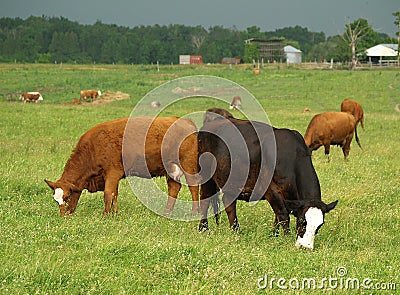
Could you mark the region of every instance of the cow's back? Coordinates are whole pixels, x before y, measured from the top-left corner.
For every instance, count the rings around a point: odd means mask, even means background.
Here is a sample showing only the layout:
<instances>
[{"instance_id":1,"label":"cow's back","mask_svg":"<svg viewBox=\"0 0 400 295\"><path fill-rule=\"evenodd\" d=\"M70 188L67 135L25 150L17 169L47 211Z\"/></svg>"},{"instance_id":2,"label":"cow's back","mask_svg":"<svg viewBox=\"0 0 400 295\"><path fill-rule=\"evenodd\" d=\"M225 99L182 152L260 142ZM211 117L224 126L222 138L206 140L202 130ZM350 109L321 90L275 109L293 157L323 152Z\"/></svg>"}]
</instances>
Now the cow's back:
<instances>
[{"instance_id":1,"label":"cow's back","mask_svg":"<svg viewBox=\"0 0 400 295\"><path fill-rule=\"evenodd\" d=\"M121 150L122 144L123 136L128 119L126 118L125 118L103 123L95 126L85 133L78 142L78 146L82 146L84 148L90 149L92 160L99 165L104 166L115 165L120 166L122 165L121 158L122 148Z\"/></svg>"}]
</instances>

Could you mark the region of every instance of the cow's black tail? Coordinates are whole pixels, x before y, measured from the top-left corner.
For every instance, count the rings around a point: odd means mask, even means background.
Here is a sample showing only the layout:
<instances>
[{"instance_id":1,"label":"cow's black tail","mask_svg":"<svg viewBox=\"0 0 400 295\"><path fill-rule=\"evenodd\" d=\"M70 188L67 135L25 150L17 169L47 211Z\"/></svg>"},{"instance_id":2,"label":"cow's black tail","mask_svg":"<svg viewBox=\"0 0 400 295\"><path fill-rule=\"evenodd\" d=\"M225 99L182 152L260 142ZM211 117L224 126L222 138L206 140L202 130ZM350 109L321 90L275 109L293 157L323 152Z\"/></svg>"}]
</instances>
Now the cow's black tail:
<instances>
[{"instance_id":1,"label":"cow's black tail","mask_svg":"<svg viewBox=\"0 0 400 295\"><path fill-rule=\"evenodd\" d=\"M358 137L357 130L357 128L355 128L355 133L356 141L358 145L361 149L363 149L361 145L360 141Z\"/></svg>"}]
</instances>

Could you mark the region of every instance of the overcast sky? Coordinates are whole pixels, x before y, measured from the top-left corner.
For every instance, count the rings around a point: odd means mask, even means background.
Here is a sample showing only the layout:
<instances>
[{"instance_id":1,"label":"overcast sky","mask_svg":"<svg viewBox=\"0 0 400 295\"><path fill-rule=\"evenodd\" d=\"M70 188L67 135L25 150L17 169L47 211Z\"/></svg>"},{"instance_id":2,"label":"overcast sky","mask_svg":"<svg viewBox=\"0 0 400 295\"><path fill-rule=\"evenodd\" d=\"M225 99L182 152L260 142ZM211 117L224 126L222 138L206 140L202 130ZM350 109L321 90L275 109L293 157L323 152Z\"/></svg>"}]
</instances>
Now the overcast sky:
<instances>
[{"instance_id":1,"label":"overcast sky","mask_svg":"<svg viewBox=\"0 0 400 295\"><path fill-rule=\"evenodd\" d=\"M341 34L346 22L352 22L359 18L366 18L375 31L389 34L393 38L397 30L392 13L400 10L400 0L199 0L195 1L191 0L83 0L0 0L0 17L20 17L25 19L31 15L38 16L62 16L82 24L92 24L99 20L105 23L132 27L142 25L160 24L158 25L181 24L193 26L201 25L207 28L211 26L220 25L229 28L234 26L241 30L254 25L260 27L262 31L270 31L280 28L298 25L306 27L311 31L324 32L327 36Z\"/></svg>"}]
</instances>

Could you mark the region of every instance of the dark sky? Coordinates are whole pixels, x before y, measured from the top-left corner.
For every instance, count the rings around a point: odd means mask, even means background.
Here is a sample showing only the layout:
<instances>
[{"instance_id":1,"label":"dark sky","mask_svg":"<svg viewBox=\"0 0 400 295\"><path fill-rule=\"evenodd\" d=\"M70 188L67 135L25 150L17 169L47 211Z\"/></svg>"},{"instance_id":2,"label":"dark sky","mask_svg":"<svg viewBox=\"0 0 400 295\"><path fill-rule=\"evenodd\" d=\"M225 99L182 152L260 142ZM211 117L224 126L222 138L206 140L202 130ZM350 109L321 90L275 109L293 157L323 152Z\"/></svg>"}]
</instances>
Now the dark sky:
<instances>
[{"instance_id":1,"label":"dark sky","mask_svg":"<svg viewBox=\"0 0 400 295\"><path fill-rule=\"evenodd\" d=\"M105 23L126 26L181 24L193 26L202 25L206 28L216 25L221 25L227 28L234 27L242 30L254 25L260 27L262 31L270 31L280 28L298 25L306 27L311 31L323 32L328 36L343 33L345 22L352 22L360 17L366 19L375 31L386 33L394 37L397 30L392 13L400 10L400 0L239 0L174 0L170 1L166 0L70 0L0 0L0 17L18 17L25 18L31 15L40 16L62 16L82 24L92 24L99 20Z\"/></svg>"}]
</instances>

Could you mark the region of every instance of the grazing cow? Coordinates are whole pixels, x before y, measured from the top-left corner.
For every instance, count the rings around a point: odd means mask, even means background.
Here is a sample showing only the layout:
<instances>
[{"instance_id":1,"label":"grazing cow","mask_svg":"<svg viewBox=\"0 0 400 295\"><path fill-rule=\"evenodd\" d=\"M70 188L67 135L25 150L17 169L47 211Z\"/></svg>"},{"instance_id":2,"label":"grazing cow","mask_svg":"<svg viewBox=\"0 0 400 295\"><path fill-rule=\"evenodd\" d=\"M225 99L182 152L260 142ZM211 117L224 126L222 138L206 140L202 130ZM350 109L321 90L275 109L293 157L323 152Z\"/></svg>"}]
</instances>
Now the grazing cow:
<instances>
[{"instance_id":1,"label":"grazing cow","mask_svg":"<svg viewBox=\"0 0 400 295\"><path fill-rule=\"evenodd\" d=\"M169 214L173 209L181 184L178 179L184 174L194 201L192 207L193 212L198 212L198 183L194 176L198 171L196 126L189 120L176 117L155 118L149 117L134 117L121 119L97 125L82 135L70 158L66 164L61 178L55 182L44 180L54 191L53 199L58 202L61 216L73 213L83 190L86 189L90 192L104 191L104 200L105 204L104 215L108 214L112 206L115 213L118 209L117 202L119 180L128 176L137 176L147 178L166 176L169 196L164 214Z\"/></svg>"},{"instance_id":2,"label":"grazing cow","mask_svg":"<svg viewBox=\"0 0 400 295\"><path fill-rule=\"evenodd\" d=\"M217 211L219 190L223 192L223 201L231 228L235 230L240 229L236 214L236 200L252 201L263 199L269 202L275 214L275 230L282 226L285 234L289 233L289 214L293 214L297 219L297 240L295 246L313 249L315 234L324 221L324 215L335 207L338 201L326 204L322 201L319 181L311 160L311 155L301 135L297 131L286 129L278 129L260 122L235 119L228 111L217 109L209 109L205 115L206 120L198 135L199 161L203 182L200 189L201 209L202 216L199 227L200 232L208 229L207 213L209 205L213 204L216 220L218 225L218 216ZM204 159L211 154L214 161L209 161ZM222 116L210 115L211 111Z\"/></svg>"},{"instance_id":3,"label":"grazing cow","mask_svg":"<svg viewBox=\"0 0 400 295\"><path fill-rule=\"evenodd\" d=\"M311 152L318 149L319 147L324 146L325 150L325 156L326 154L329 160L330 145L337 145L341 147L346 160L350 150L350 145L355 132L357 142L361 149L361 145L357 133L355 118L350 114L342 112L326 112L324 113L318 114L313 117L308 126L304 137L306 145L308 146Z\"/></svg>"},{"instance_id":4,"label":"grazing cow","mask_svg":"<svg viewBox=\"0 0 400 295\"><path fill-rule=\"evenodd\" d=\"M241 97L239 96L234 96L231 103L229 108L232 109L240 109L241 107Z\"/></svg>"},{"instance_id":5,"label":"grazing cow","mask_svg":"<svg viewBox=\"0 0 400 295\"><path fill-rule=\"evenodd\" d=\"M82 101L86 100L86 98L90 98L91 102L93 102L93 100L101 96L101 91L99 90L81 90L80 93L80 97Z\"/></svg>"},{"instance_id":6,"label":"grazing cow","mask_svg":"<svg viewBox=\"0 0 400 295\"><path fill-rule=\"evenodd\" d=\"M353 100L347 99L346 99L342 101L341 106L341 112L346 112L351 114L355 117L356 123L356 128L359 122L360 122L363 129L365 129L364 126L364 114L362 106L357 102Z\"/></svg>"},{"instance_id":7,"label":"grazing cow","mask_svg":"<svg viewBox=\"0 0 400 295\"><path fill-rule=\"evenodd\" d=\"M43 99L42 95L38 92L23 92L20 97L20 101L21 99L24 103L29 102L33 102L37 103L38 101L42 101Z\"/></svg>"}]
</instances>

